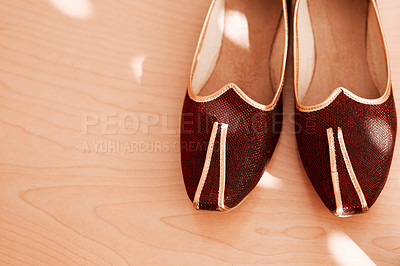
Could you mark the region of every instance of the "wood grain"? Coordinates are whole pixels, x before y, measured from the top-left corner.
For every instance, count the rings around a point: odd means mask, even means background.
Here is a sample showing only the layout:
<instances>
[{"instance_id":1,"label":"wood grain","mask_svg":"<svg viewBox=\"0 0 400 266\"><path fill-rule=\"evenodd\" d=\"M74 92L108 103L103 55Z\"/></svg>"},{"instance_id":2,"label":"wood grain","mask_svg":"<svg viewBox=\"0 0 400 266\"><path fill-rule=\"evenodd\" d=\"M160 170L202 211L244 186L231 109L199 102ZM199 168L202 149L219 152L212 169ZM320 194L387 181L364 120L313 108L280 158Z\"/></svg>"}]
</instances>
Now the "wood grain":
<instances>
[{"instance_id":1,"label":"wood grain","mask_svg":"<svg viewBox=\"0 0 400 266\"><path fill-rule=\"evenodd\" d=\"M293 92L291 88L292 70L288 68L287 85L284 92L285 118L282 136L267 173L252 194L238 209L226 214L196 212L187 198L181 177L178 147L179 118L194 49L210 1L186 0L163 1L159 0L131 0L99 1L87 0L3 1L0 6L0 251L0 264L98 265L157 264L253 264L257 263L328 264L372 264L387 265L400 263L400 154L398 144L388 184L374 207L367 214L345 219L337 219L327 211L313 190L300 163L293 131ZM400 107L400 1L380 0L379 4L390 52L396 103Z\"/></svg>"}]
</instances>

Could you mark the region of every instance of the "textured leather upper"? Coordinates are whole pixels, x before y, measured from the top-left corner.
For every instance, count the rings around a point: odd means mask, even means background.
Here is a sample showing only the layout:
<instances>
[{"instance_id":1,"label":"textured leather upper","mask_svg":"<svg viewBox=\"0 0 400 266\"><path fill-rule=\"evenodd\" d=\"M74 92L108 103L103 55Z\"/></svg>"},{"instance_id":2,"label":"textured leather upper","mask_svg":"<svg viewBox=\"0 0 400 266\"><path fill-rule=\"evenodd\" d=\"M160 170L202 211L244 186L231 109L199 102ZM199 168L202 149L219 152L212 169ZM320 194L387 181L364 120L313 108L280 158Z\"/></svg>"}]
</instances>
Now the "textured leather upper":
<instances>
[{"instance_id":1,"label":"textured leather upper","mask_svg":"<svg viewBox=\"0 0 400 266\"><path fill-rule=\"evenodd\" d=\"M327 208L333 212L336 208L333 185L331 174L329 148L327 133L327 128L332 128L337 135L337 128L342 128L349 157L355 173L369 207L373 205L386 183L392 160L396 136L397 121L392 90L387 100L380 104L367 104L359 102L349 97L342 91L329 105L322 109L310 112L303 112L296 109L296 121L297 141L300 154L304 167L315 189ZM337 165L344 215L349 215L362 212L361 204L351 180L339 147L338 139L335 138Z\"/></svg>"},{"instance_id":2,"label":"textured leather upper","mask_svg":"<svg viewBox=\"0 0 400 266\"><path fill-rule=\"evenodd\" d=\"M235 207L247 196L256 185L261 177L272 155L280 135L282 123L282 100L280 99L273 111L263 111L254 107L245 101L234 89L230 88L217 98L206 102L198 102L191 99L187 93L183 106L181 126L181 162L184 181L188 196L193 201L204 166L207 148L214 122L229 124L226 141L226 172L225 205L229 208ZM218 210L218 199L220 170L219 151L215 148L204 187L201 194L199 208L207 210ZM221 133L219 129L216 139L215 147L219 147L219 137Z\"/></svg>"}]
</instances>

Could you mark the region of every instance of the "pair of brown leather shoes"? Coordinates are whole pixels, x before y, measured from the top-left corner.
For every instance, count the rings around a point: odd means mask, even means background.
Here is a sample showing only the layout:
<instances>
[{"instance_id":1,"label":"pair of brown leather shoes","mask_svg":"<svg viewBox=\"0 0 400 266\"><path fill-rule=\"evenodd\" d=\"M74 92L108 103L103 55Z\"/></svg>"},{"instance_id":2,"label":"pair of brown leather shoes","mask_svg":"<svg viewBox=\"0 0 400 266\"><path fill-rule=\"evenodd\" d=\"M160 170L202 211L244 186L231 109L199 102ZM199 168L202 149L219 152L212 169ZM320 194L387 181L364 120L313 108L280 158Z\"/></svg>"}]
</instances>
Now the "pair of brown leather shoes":
<instances>
[{"instance_id":1,"label":"pair of brown leather shoes","mask_svg":"<svg viewBox=\"0 0 400 266\"><path fill-rule=\"evenodd\" d=\"M294 86L296 101L296 136L301 159L312 184L327 208L337 216L346 216L367 211L374 203L385 185L392 159L396 134L396 113L392 91L388 56L375 0L296 0L293 19L294 59ZM181 134L181 157L183 177L188 195L197 209L226 211L238 206L257 184L271 158L279 138L282 122L282 93L288 48L289 30L286 0L213 0L205 22L194 58L187 93L182 111Z\"/></svg>"}]
</instances>

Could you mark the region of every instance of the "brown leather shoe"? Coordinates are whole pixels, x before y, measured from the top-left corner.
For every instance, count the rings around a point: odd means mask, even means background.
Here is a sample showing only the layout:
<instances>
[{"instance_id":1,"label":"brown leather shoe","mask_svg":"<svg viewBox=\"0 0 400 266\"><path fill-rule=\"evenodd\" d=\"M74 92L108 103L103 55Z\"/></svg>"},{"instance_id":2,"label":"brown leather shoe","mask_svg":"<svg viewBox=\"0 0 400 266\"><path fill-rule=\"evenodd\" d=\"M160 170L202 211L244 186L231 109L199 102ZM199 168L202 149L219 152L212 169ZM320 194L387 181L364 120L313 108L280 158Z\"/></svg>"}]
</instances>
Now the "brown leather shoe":
<instances>
[{"instance_id":1,"label":"brown leather shoe","mask_svg":"<svg viewBox=\"0 0 400 266\"><path fill-rule=\"evenodd\" d=\"M188 195L196 209L225 211L235 207L249 194L259 181L272 155L280 135L282 116L282 105L281 94L287 57L288 31L286 0L213 0L200 37L193 63L187 93L183 106L181 128L181 161L183 177Z\"/></svg>"},{"instance_id":2,"label":"brown leather shoe","mask_svg":"<svg viewBox=\"0 0 400 266\"><path fill-rule=\"evenodd\" d=\"M294 52L297 142L303 165L315 189L327 208L337 216L341 217L366 212L376 201L386 182L392 160L396 135L397 122L386 46L383 35L382 28L375 0L297 0L294 12Z\"/></svg>"}]
</instances>

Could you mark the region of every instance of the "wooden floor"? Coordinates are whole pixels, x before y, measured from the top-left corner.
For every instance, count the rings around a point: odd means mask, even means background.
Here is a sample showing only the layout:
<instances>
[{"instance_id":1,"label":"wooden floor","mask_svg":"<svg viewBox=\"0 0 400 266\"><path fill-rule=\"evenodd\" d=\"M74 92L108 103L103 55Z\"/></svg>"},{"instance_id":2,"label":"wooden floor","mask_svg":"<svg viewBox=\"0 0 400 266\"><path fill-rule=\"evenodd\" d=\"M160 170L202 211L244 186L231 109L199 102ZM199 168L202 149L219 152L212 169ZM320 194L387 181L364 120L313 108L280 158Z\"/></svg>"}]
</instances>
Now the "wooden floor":
<instances>
[{"instance_id":1,"label":"wooden floor","mask_svg":"<svg viewBox=\"0 0 400 266\"><path fill-rule=\"evenodd\" d=\"M345 219L336 218L326 210L314 191L301 165L293 132L293 111L292 70L288 69L287 85L284 92L285 114L283 133L267 173L248 199L237 210L224 214L195 211L186 195L181 176L179 148L179 117L195 46L210 0L68 0L18 1L0 0L0 264L39 264L122 265L133 264L162 265L287 263L300 264L400 264L400 153L398 144L388 183L374 207L367 214ZM378 0L390 51L396 102L400 108L400 0Z\"/></svg>"}]
</instances>

